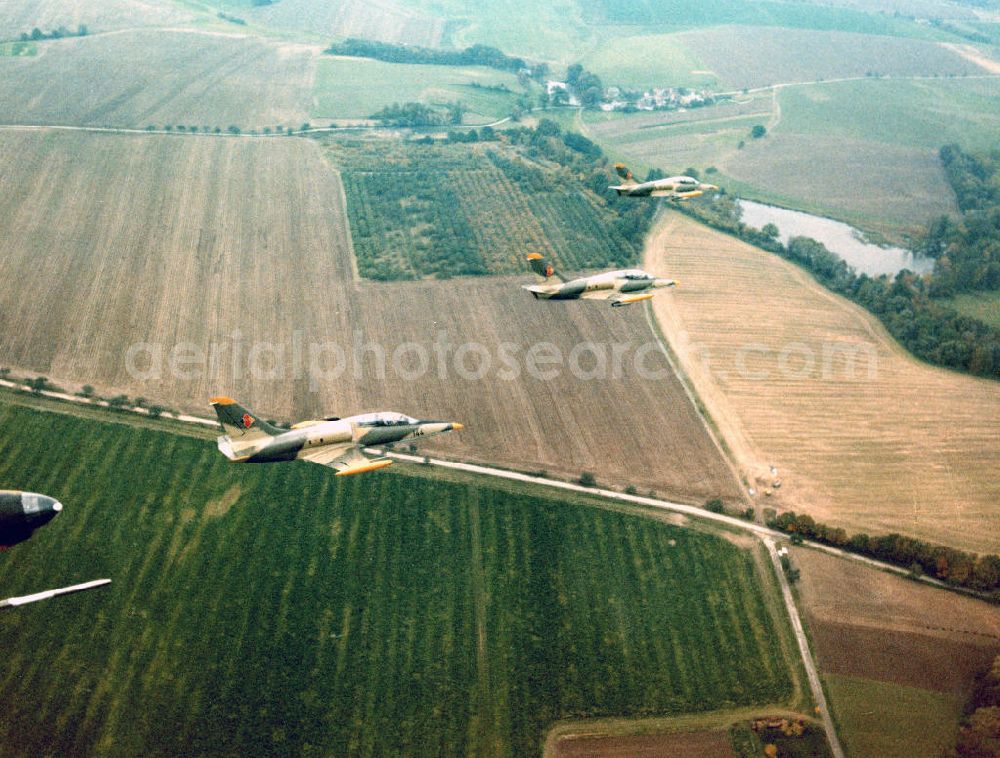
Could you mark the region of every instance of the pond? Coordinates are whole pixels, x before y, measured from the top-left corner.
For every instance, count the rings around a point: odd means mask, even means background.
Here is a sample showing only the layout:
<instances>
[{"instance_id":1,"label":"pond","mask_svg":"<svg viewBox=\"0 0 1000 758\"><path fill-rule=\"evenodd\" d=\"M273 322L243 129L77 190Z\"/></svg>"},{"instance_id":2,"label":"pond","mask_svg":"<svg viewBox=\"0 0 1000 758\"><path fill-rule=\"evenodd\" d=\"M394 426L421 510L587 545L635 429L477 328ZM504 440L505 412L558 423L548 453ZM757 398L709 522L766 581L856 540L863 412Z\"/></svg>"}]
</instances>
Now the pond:
<instances>
[{"instance_id":1,"label":"pond","mask_svg":"<svg viewBox=\"0 0 1000 758\"><path fill-rule=\"evenodd\" d=\"M749 226L760 229L770 222L779 228L779 239L786 244L791 237L802 236L812 238L822 243L859 272L874 276L885 274L893 276L901 270L908 269L917 273L929 273L933 268L934 261L929 258L915 256L911 251L897 247L877 245L864 241L860 232L846 223L797 211L781 208L747 200L739 200L742 211L741 220Z\"/></svg>"}]
</instances>

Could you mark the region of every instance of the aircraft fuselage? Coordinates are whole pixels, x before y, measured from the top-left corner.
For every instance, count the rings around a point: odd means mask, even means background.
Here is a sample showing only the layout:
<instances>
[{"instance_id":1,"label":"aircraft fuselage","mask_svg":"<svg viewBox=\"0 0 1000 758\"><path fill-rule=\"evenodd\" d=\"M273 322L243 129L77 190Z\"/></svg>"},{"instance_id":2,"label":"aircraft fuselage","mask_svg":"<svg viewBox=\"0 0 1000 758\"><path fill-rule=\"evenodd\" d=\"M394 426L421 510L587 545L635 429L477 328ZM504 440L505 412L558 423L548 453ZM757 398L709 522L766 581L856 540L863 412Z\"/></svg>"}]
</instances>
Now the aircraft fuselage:
<instances>
[{"instance_id":1,"label":"aircraft fuselage","mask_svg":"<svg viewBox=\"0 0 1000 758\"><path fill-rule=\"evenodd\" d=\"M453 423L412 419L401 414L383 413L303 423L288 431L278 435L259 440L251 449L241 449L239 456L233 450L228 436L218 437L218 447L230 460L252 463L265 463L295 460L320 447L353 445L361 448L379 446L401 442L410 439L423 438L462 427Z\"/></svg>"},{"instance_id":2,"label":"aircraft fuselage","mask_svg":"<svg viewBox=\"0 0 1000 758\"><path fill-rule=\"evenodd\" d=\"M567 300L591 297L596 297L603 293L610 297L614 293L620 293L624 295L650 292L655 289L673 286L675 282L669 279L661 279L641 271L633 270L619 270L582 278L559 284L543 284L526 286L536 299L557 300Z\"/></svg>"}]
</instances>

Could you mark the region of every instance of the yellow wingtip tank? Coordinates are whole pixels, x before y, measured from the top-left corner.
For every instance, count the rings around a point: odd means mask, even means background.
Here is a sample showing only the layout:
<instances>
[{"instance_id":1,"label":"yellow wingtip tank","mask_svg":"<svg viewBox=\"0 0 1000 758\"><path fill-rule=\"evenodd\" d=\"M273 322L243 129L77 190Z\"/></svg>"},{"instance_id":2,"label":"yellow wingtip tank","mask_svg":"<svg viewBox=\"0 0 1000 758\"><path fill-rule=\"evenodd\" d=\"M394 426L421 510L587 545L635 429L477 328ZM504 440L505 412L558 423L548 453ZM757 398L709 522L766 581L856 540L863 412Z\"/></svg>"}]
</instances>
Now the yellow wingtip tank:
<instances>
[{"instance_id":1,"label":"yellow wingtip tank","mask_svg":"<svg viewBox=\"0 0 1000 758\"><path fill-rule=\"evenodd\" d=\"M392 464L392 460L383 459L373 461L367 464L349 468L337 472L335 476L344 476L364 473L379 469L384 468Z\"/></svg>"},{"instance_id":2,"label":"yellow wingtip tank","mask_svg":"<svg viewBox=\"0 0 1000 758\"><path fill-rule=\"evenodd\" d=\"M214 405L230 405L235 404L235 400L229 397L225 396L219 396L210 398L210 403Z\"/></svg>"},{"instance_id":3,"label":"yellow wingtip tank","mask_svg":"<svg viewBox=\"0 0 1000 758\"><path fill-rule=\"evenodd\" d=\"M544 258L541 254L533 252L528 254L527 258L529 261L534 260L540 260Z\"/></svg>"}]
</instances>

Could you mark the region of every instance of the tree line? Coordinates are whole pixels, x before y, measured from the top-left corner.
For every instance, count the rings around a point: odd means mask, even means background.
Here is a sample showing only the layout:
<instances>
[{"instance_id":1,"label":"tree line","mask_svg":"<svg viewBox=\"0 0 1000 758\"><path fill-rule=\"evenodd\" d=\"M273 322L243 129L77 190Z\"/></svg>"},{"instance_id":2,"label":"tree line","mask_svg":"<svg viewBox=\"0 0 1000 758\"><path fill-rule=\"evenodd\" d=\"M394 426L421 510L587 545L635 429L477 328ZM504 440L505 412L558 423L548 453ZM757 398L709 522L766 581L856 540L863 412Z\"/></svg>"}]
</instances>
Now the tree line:
<instances>
[{"instance_id":1,"label":"tree line","mask_svg":"<svg viewBox=\"0 0 1000 758\"><path fill-rule=\"evenodd\" d=\"M768 525L795 537L832 546L905 568L917 575L923 574L940 580L954 586L984 594L993 601L1000 602L1000 556L994 554L980 555L930 543L898 534L876 536L860 533L849 536L845 530L817 522L808 515L785 512L768 521Z\"/></svg>"},{"instance_id":2,"label":"tree line","mask_svg":"<svg viewBox=\"0 0 1000 758\"><path fill-rule=\"evenodd\" d=\"M955 747L946 754L946 758L987 758L997 755L998 741L1000 734L1000 656L996 656L990 667L978 677L972 694L964 709L964 716L957 731Z\"/></svg>"},{"instance_id":3,"label":"tree line","mask_svg":"<svg viewBox=\"0 0 1000 758\"><path fill-rule=\"evenodd\" d=\"M40 28L36 27L29 32L22 32L20 35L20 42L47 40L71 37L80 37L87 36L89 32L87 25L80 24L75 32L62 25L48 32L44 32Z\"/></svg>"},{"instance_id":4,"label":"tree line","mask_svg":"<svg viewBox=\"0 0 1000 758\"><path fill-rule=\"evenodd\" d=\"M383 125L408 128L417 127L429 127L449 125L461 125L463 117L466 111L466 106L462 103L457 101L444 104L443 110L418 102L393 103L370 115L368 119L380 121Z\"/></svg>"},{"instance_id":5,"label":"tree line","mask_svg":"<svg viewBox=\"0 0 1000 758\"><path fill-rule=\"evenodd\" d=\"M387 62L432 65L467 66L482 66L515 73L525 69L530 69L533 75L540 78L545 76L548 69L546 64L528 64L523 58L508 56L495 47L480 44L476 44L461 50L447 50L415 46L394 44L372 40L350 38L340 42L333 43L324 52L328 54L371 58Z\"/></svg>"}]
</instances>

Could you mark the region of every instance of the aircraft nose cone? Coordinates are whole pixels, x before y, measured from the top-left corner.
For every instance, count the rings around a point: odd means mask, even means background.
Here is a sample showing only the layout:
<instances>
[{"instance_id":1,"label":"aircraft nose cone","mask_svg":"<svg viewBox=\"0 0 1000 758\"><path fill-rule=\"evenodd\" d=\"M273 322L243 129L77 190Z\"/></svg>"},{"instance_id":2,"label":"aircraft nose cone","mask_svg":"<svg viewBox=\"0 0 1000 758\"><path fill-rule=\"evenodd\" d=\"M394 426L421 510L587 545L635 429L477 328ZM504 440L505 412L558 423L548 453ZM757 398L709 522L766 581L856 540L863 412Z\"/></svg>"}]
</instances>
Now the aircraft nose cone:
<instances>
[{"instance_id":1,"label":"aircraft nose cone","mask_svg":"<svg viewBox=\"0 0 1000 758\"><path fill-rule=\"evenodd\" d=\"M455 422L451 424L451 429L456 431L460 430L464 428L464 424L456 422Z\"/></svg>"},{"instance_id":2,"label":"aircraft nose cone","mask_svg":"<svg viewBox=\"0 0 1000 758\"><path fill-rule=\"evenodd\" d=\"M36 527L47 523L56 517L63 510L63 505L57 500L49 496L33 493L22 493L22 509L27 521Z\"/></svg>"}]
</instances>

